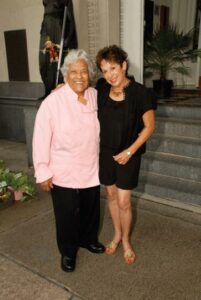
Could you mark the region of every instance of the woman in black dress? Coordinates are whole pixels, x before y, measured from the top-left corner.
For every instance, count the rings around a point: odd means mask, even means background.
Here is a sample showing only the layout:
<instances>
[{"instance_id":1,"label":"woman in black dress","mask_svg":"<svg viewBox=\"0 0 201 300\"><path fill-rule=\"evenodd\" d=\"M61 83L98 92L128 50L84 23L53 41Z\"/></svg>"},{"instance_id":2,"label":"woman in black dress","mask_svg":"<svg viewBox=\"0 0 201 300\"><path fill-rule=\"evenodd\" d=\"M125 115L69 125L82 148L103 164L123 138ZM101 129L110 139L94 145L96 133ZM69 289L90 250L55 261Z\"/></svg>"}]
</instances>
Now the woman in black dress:
<instances>
[{"instance_id":1,"label":"woman in black dress","mask_svg":"<svg viewBox=\"0 0 201 300\"><path fill-rule=\"evenodd\" d=\"M132 218L131 195L131 191L137 186L141 159L141 154L145 152L145 143L152 134L154 130L154 123L155 119L154 112L156 108L156 102L149 90L142 85L136 82L133 77L127 75L128 66L127 53L119 47L113 45L102 49L97 53L96 62L98 67L102 73L104 78L100 78L97 84L98 94L99 118L101 129L100 160L100 182L105 185L110 213L112 218L114 229L114 235L112 240L108 245L106 249L107 254L113 254L116 250L120 242L122 242L124 253L124 259L127 264L132 264L135 260L136 256L130 241L130 235Z\"/></svg>"}]
</instances>

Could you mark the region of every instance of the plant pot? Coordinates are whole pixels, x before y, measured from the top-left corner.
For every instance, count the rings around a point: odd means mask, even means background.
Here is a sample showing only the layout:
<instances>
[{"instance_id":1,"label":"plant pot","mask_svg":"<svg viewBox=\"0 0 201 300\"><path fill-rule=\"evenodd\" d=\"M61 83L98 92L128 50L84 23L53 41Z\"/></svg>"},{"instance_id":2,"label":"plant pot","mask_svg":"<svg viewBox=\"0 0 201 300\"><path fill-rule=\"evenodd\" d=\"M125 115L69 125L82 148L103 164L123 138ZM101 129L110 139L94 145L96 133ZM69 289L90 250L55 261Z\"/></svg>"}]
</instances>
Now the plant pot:
<instances>
[{"instance_id":1,"label":"plant pot","mask_svg":"<svg viewBox=\"0 0 201 300\"><path fill-rule=\"evenodd\" d=\"M20 201L21 200L23 196L23 192L19 191L14 191L14 197L15 201Z\"/></svg>"},{"instance_id":2,"label":"plant pot","mask_svg":"<svg viewBox=\"0 0 201 300\"><path fill-rule=\"evenodd\" d=\"M172 89L173 85L173 80L153 80L153 89L157 97L160 99L166 98L170 98L171 96Z\"/></svg>"}]
</instances>

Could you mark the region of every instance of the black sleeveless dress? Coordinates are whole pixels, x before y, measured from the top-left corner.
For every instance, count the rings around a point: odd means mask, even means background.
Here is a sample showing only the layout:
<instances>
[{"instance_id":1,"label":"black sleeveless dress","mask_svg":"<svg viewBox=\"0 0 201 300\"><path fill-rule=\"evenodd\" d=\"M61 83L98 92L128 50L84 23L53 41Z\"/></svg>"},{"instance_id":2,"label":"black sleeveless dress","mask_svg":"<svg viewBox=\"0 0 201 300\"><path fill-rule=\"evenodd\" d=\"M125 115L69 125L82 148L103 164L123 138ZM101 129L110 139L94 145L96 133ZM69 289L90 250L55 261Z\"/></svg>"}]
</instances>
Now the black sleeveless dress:
<instances>
[{"instance_id":1,"label":"black sleeveless dress","mask_svg":"<svg viewBox=\"0 0 201 300\"><path fill-rule=\"evenodd\" d=\"M107 185L111 185L115 184L119 188L129 190L134 188L137 186L139 174L141 155L136 155L132 156L126 165L120 165L113 160L113 155L119 154L122 143L124 131L125 105L127 100L117 101L114 100L109 97L106 102L100 113L99 117L100 125L100 166L100 170L99 175L101 184Z\"/></svg>"}]
</instances>

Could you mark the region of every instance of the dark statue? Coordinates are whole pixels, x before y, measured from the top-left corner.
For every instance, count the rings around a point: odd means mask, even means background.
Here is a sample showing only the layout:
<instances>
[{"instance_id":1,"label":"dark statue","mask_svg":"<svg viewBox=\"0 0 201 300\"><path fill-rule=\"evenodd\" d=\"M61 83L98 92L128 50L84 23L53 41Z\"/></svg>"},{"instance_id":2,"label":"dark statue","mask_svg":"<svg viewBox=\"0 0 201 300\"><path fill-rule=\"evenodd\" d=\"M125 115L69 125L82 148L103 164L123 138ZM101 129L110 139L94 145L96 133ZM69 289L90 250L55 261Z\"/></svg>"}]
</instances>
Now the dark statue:
<instances>
[{"instance_id":1,"label":"dark statue","mask_svg":"<svg viewBox=\"0 0 201 300\"><path fill-rule=\"evenodd\" d=\"M67 5L67 12L64 39L62 55L61 64L62 65L64 57L69 49L77 48L77 38L75 24L73 9L73 5L72 0L43 0L44 10L43 22L42 22L40 34L40 49L39 56L40 74L45 86L45 97L55 88L57 72L57 68L59 59L59 54L61 38L63 21L65 5ZM58 83L62 82L62 78L61 73L59 77Z\"/></svg>"}]
</instances>

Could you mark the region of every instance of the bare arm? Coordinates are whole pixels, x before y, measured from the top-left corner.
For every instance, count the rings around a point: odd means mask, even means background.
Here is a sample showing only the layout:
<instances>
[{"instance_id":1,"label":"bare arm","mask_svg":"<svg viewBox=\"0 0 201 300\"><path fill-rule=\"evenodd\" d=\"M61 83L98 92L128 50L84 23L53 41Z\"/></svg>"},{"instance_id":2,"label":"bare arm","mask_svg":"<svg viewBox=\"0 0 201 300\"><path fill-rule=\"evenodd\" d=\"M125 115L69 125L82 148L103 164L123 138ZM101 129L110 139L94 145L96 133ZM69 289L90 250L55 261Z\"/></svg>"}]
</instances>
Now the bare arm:
<instances>
[{"instance_id":1,"label":"bare arm","mask_svg":"<svg viewBox=\"0 0 201 300\"><path fill-rule=\"evenodd\" d=\"M138 137L132 145L130 145L130 147L124 150L118 154L114 156L113 155L114 160L118 162L120 164L126 164L131 156L136 153L136 152L149 138L152 134L154 130L155 126L155 115L154 110L150 110L146 112L145 112L142 118L143 118L144 127L143 128ZM128 155L128 152L132 153L130 154L132 155Z\"/></svg>"}]
</instances>

